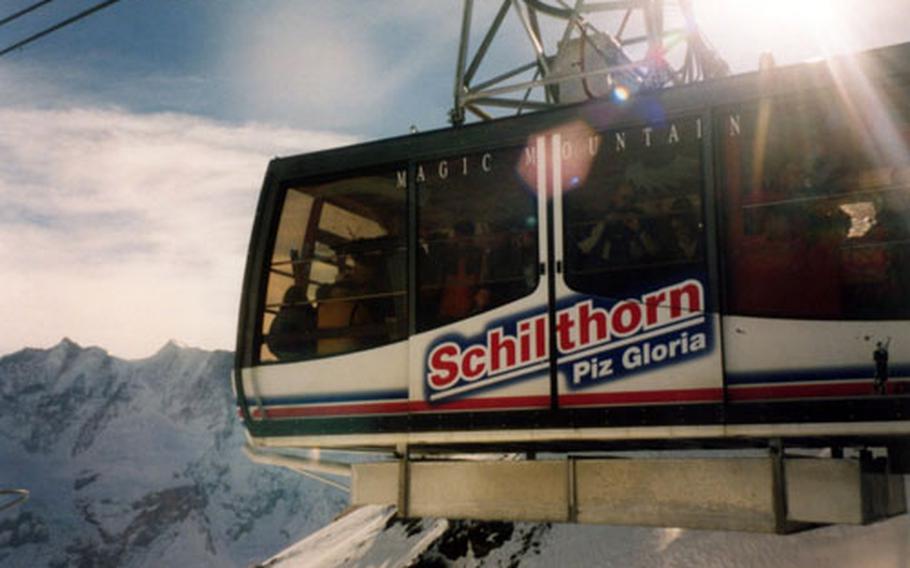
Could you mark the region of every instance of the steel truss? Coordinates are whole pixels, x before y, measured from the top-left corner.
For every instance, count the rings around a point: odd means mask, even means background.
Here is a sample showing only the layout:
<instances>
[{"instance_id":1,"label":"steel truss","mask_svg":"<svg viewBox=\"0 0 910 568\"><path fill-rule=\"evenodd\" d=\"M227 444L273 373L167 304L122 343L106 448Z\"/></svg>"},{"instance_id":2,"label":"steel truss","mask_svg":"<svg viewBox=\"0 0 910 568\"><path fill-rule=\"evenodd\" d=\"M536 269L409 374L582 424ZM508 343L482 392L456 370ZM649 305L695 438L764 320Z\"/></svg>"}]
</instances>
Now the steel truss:
<instances>
[{"instance_id":1,"label":"steel truss","mask_svg":"<svg viewBox=\"0 0 910 568\"><path fill-rule=\"evenodd\" d=\"M473 0L465 0L455 76L454 105L449 115L454 125L465 123L467 112L482 120L488 120L504 109L520 113L551 108L579 100L566 96L565 85L574 81L585 98L614 95L625 97L640 91L653 90L728 75L728 66L712 49L696 25L691 0L628 0L589 2L578 0L571 7L566 0L503 0L474 54L468 62L469 43L474 5ZM485 79L478 79L478 71L490 54L494 39L502 34L503 24L510 12L517 17L531 47L532 57ZM562 29L557 42L548 37L554 29ZM577 54L566 68L566 50ZM602 29L612 24L617 26L612 32ZM546 28L540 24L545 17L550 19ZM608 25L595 26L594 18Z\"/></svg>"}]
</instances>

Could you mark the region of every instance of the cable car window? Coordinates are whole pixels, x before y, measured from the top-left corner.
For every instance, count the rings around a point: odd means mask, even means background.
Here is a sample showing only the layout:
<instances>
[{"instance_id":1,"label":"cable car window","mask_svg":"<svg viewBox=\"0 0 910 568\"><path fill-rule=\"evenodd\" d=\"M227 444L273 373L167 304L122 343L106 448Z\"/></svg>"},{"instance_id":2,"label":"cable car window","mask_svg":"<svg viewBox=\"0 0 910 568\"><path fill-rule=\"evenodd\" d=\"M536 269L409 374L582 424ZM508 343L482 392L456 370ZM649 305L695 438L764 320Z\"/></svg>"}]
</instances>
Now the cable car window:
<instances>
[{"instance_id":1,"label":"cable car window","mask_svg":"<svg viewBox=\"0 0 910 568\"><path fill-rule=\"evenodd\" d=\"M754 106L723 112L718 125L722 151L720 193L725 202L727 309L731 314L806 319L885 319L910 317L910 158L910 106L903 90L880 90L869 84L867 89L811 92L798 98L764 99Z\"/></svg>"},{"instance_id":2,"label":"cable car window","mask_svg":"<svg viewBox=\"0 0 910 568\"><path fill-rule=\"evenodd\" d=\"M416 174L418 202L418 299L417 328L421 331L447 324L491 309L530 294L537 286L538 249L536 196L533 181L525 181L526 172L535 168L523 166L529 158L523 147L465 155L418 164Z\"/></svg>"},{"instance_id":3,"label":"cable car window","mask_svg":"<svg viewBox=\"0 0 910 568\"><path fill-rule=\"evenodd\" d=\"M318 184L289 187L285 193L268 271L268 282L262 321L261 361L302 360L356 351L404 339L407 335L406 266L406 189L401 187L394 173L346 178Z\"/></svg>"},{"instance_id":4,"label":"cable car window","mask_svg":"<svg viewBox=\"0 0 910 568\"><path fill-rule=\"evenodd\" d=\"M565 280L569 287L579 292L611 298L635 297L645 290L688 277L704 277L705 250L703 229L701 123L695 119L684 119L657 125L603 133L592 133L570 139L563 151Z\"/></svg>"}]
</instances>

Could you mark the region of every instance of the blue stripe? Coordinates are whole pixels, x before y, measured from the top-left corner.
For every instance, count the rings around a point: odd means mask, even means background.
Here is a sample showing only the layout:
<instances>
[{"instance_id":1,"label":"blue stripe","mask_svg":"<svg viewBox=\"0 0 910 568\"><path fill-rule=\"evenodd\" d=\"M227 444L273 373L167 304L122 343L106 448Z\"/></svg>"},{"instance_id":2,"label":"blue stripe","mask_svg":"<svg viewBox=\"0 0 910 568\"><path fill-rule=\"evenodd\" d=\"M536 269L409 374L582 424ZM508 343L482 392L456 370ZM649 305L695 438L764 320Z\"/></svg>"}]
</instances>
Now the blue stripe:
<instances>
[{"instance_id":1,"label":"blue stripe","mask_svg":"<svg viewBox=\"0 0 910 568\"><path fill-rule=\"evenodd\" d=\"M804 369L781 369L726 373L726 385L740 385L773 383L831 381L860 380L865 379L872 380L874 376L874 365L870 364L863 366L839 367ZM408 389L391 389L387 390L328 393L316 395L298 395L275 397L262 397L262 404L266 406L285 406L305 404L336 403L374 401L407 400L409 396ZM889 378L910 378L910 364L889 366ZM257 404L256 397L247 396L248 404Z\"/></svg>"},{"instance_id":2,"label":"blue stripe","mask_svg":"<svg viewBox=\"0 0 910 568\"><path fill-rule=\"evenodd\" d=\"M266 406L280 406L304 404L335 403L373 401L404 400L408 399L409 394L407 389L396 389L392 390L372 391L361 391L342 393L331 393L308 396L304 395L299 395L276 397L262 397L262 404ZM248 404L256 404L258 400L254 397L247 397Z\"/></svg>"},{"instance_id":3,"label":"blue stripe","mask_svg":"<svg viewBox=\"0 0 910 568\"><path fill-rule=\"evenodd\" d=\"M844 367L836 367L804 369L781 369L740 372L727 372L726 377L726 383L730 385L797 382L829 381L869 379L871 381L876 373L874 365L871 361L869 365ZM889 367L889 378L910 377L910 365L903 365L894 365Z\"/></svg>"}]
</instances>

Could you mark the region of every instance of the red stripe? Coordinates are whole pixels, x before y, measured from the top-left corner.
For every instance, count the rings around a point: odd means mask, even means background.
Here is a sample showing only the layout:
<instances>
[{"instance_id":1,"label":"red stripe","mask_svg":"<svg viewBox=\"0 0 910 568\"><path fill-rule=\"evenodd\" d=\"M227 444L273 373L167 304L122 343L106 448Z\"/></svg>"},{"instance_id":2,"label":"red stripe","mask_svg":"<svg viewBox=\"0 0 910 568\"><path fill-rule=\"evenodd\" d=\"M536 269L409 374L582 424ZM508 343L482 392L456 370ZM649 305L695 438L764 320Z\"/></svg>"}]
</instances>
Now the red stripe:
<instances>
[{"instance_id":1,"label":"red stripe","mask_svg":"<svg viewBox=\"0 0 910 568\"><path fill-rule=\"evenodd\" d=\"M319 416L334 416L368 414L400 414L410 412L435 412L455 410L480 409L544 407L549 406L549 396L528 396L526 397L511 397L467 399L432 405L422 401L406 401L382 403L371 403L335 405L329 406L303 406L279 408L270 408L265 410L267 418L281 418ZM252 414L257 418L261 415L258 409L253 409Z\"/></svg>"},{"instance_id":2,"label":"red stripe","mask_svg":"<svg viewBox=\"0 0 910 568\"><path fill-rule=\"evenodd\" d=\"M614 405L653 403L693 402L720 402L723 398L723 390L719 388L703 388L699 389L686 389L651 391L641 391L560 395L559 400L560 406Z\"/></svg>"},{"instance_id":3,"label":"red stripe","mask_svg":"<svg viewBox=\"0 0 910 568\"><path fill-rule=\"evenodd\" d=\"M366 414L398 414L408 412L409 405L407 401L395 402L373 403L365 403L325 406L303 406L279 408L266 408L265 413L267 418L283 418L317 416L349 415ZM253 416L257 418L261 415L258 408L253 411Z\"/></svg>"},{"instance_id":4,"label":"red stripe","mask_svg":"<svg viewBox=\"0 0 910 568\"><path fill-rule=\"evenodd\" d=\"M790 385L769 385L757 387L736 387L728 389L728 400L735 401L792 398L821 397L837 397L868 396L874 394L874 387L871 381L862 382L814 384Z\"/></svg>"},{"instance_id":5,"label":"red stripe","mask_svg":"<svg viewBox=\"0 0 910 568\"><path fill-rule=\"evenodd\" d=\"M412 401L411 406L411 412L432 412L456 410L492 409L505 408L511 409L518 408L526 408L549 407L550 403L550 395L541 395L537 396L504 397L486 398L461 399L448 402L432 403L421 401Z\"/></svg>"},{"instance_id":6,"label":"red stripe","mask_svg":"<svg viewBox=\"0 0 910 568\"><path fill-rule=\"evenodd\" d=\"M280 418L382 414L422 413L467 410L487 410L549 407L549 395L530 396L473 398L431 404L425 401L405 401L271 408L265 410L267 418ZM723 388L703 388L699 389L686 389L608 393L564 394L559 396L559 404L563 407L625 405L653 403L696 402L720 402L723 398ZM869 396L875 394L871 380L863 382L735 387L728 388L727 395L729 401L767 400L792 398ZM904 392L906 386L891 381L888 385L889 393ZM250 407L252 416L258 419L262 415L259 408Z\"/></svg>"},{"instance_id":7,"label":"red stripe","mask_svg":"<svg viewBox=\"0 0 910 568\"><path fill-rule=\"evenodd\" d=\"M299 406L279 408L269 408L265 410L267 418L280 418L357 415L368 414L391 414L440 412L466 410L485 410L531 408L547 408L551 398L547 395L532 396L498 397L463 399L432 404L425 401L402 401L379 403L342 404L326 406ZM709 402L722 400L722 389L696 389L564 395L560 396L560 405L568 406L687 402L703 401ZM258 418L262 415L258 408L251 408L254 418Z\"/></svg>"}]
</instances>

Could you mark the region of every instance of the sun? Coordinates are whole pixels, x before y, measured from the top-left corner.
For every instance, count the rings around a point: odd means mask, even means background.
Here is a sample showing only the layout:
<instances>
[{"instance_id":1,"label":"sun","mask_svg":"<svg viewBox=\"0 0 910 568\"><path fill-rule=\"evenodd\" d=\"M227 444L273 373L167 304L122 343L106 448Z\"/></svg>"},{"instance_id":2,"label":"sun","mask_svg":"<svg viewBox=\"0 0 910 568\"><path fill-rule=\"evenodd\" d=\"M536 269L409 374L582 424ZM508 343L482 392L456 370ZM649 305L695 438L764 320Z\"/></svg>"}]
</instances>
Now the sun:
<instances>
[{"instance_id":1,"label":"sun","mask_svg":"<svg viewBox=\"0 0 910 568\"><path fill-rule=\"evenodd\" d=\"M847 13L844 2L836 0L748 0L750 1L734 2L754 11L758 21L765 25L769 34L781 33L782 29L799 30L810 40L829 51L833 48L844 30Z\"/></svg>"},{"instance_id":2,"label":"sun","mask_svg":"<svg viewBox=\"0 0 910 568\"><path fill-rule=\"evenodd\" d=\"M862 5L850 0L699 0L694 3L697 20L702 31L723 56L750 57L749 68L757 64L757 54L770 51L778 61L794 62L807 59L820 58L856 50L861 39L851 25Z\"/></svg>"}]
</instances>

